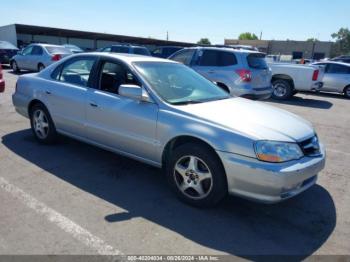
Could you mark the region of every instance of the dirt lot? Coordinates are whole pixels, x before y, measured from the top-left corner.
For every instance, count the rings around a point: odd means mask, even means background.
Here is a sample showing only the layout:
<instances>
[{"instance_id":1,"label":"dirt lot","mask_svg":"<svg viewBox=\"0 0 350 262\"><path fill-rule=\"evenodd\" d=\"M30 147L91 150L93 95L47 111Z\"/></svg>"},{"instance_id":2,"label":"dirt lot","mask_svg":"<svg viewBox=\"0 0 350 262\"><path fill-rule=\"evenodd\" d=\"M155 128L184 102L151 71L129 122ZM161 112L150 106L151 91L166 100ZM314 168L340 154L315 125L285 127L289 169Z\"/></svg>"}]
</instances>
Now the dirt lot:
<instances>
[{"instance_id":1,"label":"dirt lot","mask_svg":"<svg viewBox=\"0 0 350 262\"><path fill-rule=\"evenodd\" d=\"M227 254L249 259L258 254L292 254L307 257L313 254L350 254L350 101L338 95L320 94L300 94L286 103L265 102L300 115L313 123L322 142L326 145L328 155L326 169L320 174L318 184L298 197L279 204L266 206L231 197L215 209L200 210L189 207L179 202L169 190L160 170L67 138L62 138L56 146L44 146L36 143L29 129L29 121L15 113L11 100L17 76L5 69L6 92L0 95L0 254L207 254Z\"/></svg>"}]
</instances>

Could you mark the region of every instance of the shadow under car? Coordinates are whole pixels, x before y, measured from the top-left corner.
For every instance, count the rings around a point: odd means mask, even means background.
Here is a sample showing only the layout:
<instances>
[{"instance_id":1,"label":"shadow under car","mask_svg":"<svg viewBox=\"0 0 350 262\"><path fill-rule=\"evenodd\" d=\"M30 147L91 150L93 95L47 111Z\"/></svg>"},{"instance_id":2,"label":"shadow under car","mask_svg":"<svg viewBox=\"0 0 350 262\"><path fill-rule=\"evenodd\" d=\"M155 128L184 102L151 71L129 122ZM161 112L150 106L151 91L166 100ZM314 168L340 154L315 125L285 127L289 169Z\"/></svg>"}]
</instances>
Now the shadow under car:
<instances>
[{"instance_id":1,"label":"shadow under car","mask_svg":"<svg viewBox=\"0 0 350 262\"><path fill-rule=\"evenodd\" d=\"M121 156L100 149L62 136L55 146L38 145L30 130L24 130L8 134L2 136L2 144L14 153L35 165L47 171L47 175L53 175L85 191L126 210L124 213L101 214L101 218L111 223L116 223L136 217L142 217L179 234L194 242L212 249L253 260L259 260L258 255L294 255L299 260L309 256L322 246L334 230L336 223L336 210L331 196L322 186L316 185L300 195L287 201L273 205L258 204L234 197L229 197L217 207L212 209L197 209L186 205L178 201L170 191L165 178L160 170Z\"/></svg>"}]
</instances>

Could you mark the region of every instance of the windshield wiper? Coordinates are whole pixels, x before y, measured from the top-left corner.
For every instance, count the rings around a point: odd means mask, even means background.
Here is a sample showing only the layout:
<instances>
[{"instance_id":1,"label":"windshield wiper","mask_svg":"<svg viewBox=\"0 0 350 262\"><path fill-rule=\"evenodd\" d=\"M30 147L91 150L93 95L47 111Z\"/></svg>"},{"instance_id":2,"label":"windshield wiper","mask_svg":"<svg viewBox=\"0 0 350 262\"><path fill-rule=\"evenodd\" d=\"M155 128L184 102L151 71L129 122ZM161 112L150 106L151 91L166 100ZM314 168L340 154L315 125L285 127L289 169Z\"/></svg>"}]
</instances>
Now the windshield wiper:
<instances>
[{"instance_id":1,"label":"windshield wiper","mask_svg":"<svg viewBox=\"0 0 350 262\"><path fill-rule=\"evenodd\" d=\"M187 100L185 101L173 102L172 105L183 105L194 104L201 103L204 101L192 100Z\"/></svg>"}]
</instances>

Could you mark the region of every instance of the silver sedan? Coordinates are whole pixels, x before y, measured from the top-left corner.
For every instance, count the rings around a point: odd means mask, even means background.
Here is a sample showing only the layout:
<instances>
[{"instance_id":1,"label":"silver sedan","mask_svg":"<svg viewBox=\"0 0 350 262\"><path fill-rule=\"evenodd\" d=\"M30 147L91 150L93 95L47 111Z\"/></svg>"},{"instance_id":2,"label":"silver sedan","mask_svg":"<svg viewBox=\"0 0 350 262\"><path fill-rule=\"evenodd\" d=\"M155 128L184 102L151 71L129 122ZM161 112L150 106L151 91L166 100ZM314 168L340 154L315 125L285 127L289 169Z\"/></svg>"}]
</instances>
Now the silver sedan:
<instances>
[{"instance_id":1,"label":"silver sedan","mask_svg":"<svg viewBox=\"0 0 350 262\"><path fill-rule=\"evenodd\" d=\"M322 80L324 84L321 90L321 91L334 92L342 94L344 94L345 97L350 98L350 64L338 62L334 62L330 61L328 62L323 62L315 63L314 65L324 66L325 68L325 73Z\"/></svg>"},{"instance_id":2,"label":"silver sedan","mask_svg":"<svg viewBox=\"0 0 350 262\"><path fill-rule=\"evenodd\" d=\"M149 57L125 54L91 53L75 55L66 58L37 74L24 75L19 78L13 98L13 103L18 113L29 118L34 136L41 143L53 143L59 133L164 169L170 186L181 200L196 206L213 206L225 197L228 193L264 203L275 203L292 197L309 188L316 183L318 173L325 167L325 151L310 123L295 115L258 102L230 96L224 91L188 67L172 61Z\"/></svg>"},{"instance_id":3,"label":"silver sedan","mask_svg":"<svg viewBox=\"0 0 350 262\"><path fill-rule=\"evenodd\" d=\"M11 58L10 63L11 67L16 74L22 70L41 71L46 67L59 60L64 57L71 55L72 53L70 50L62 46L53 45L45 44L31 44L21 51L18 54Z\"/></svg>"}]
</instances>

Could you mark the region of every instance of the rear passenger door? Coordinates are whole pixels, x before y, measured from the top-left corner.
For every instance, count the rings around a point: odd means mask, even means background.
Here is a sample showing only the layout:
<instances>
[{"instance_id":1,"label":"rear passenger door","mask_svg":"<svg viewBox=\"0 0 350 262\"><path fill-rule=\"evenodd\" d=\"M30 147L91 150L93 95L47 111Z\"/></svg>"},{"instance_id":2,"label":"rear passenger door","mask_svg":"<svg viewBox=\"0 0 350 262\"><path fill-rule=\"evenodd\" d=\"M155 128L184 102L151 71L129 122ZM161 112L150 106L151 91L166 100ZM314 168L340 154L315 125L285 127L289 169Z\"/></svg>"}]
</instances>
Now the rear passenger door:
<instances>
[{"instance_id":1,"label":"rear passenger door","mask_svg":"<svg viewBox=\"0 0 350 262\"><path fill-rule=\"evenodd\" d=\"M85 127L86 115L86 103L88 90L91 85L91 77L96 59L94 56L79 56L68 60L57 68L55 70L51 76L53 80L46 87L46 94L50 113L58 130L64 133L67 133L74 136L85 137L86 133Z\"/></svg>"}]
</instances>

